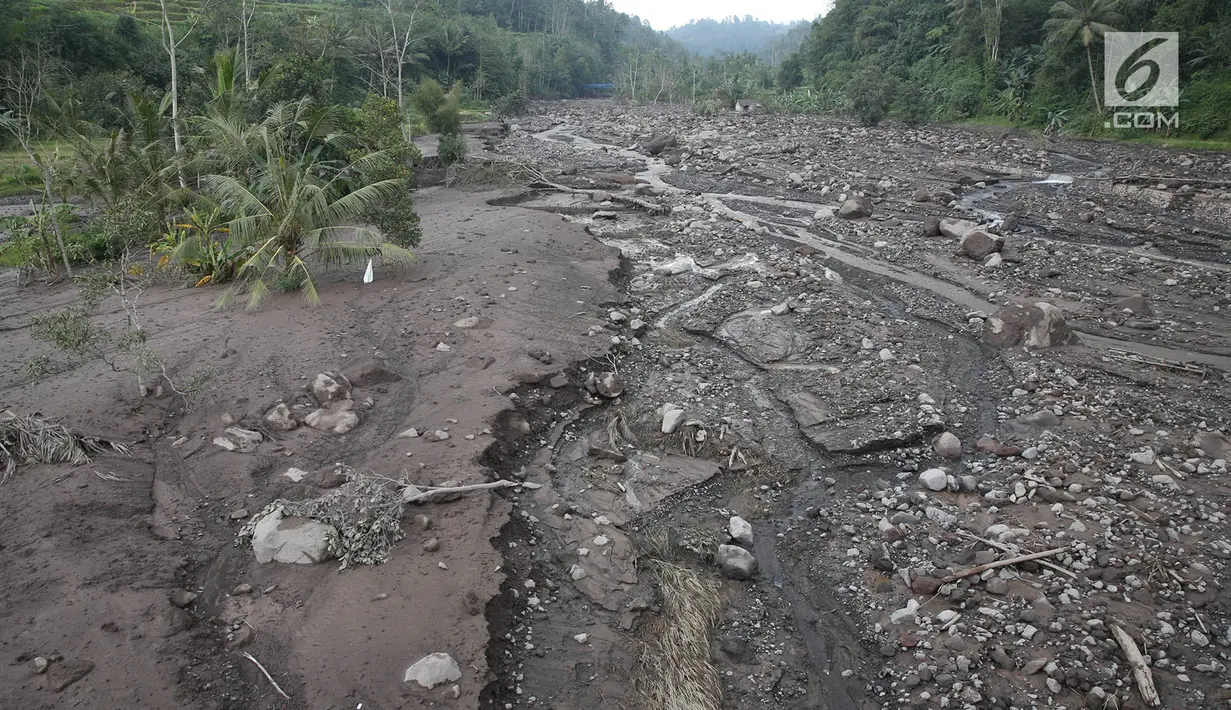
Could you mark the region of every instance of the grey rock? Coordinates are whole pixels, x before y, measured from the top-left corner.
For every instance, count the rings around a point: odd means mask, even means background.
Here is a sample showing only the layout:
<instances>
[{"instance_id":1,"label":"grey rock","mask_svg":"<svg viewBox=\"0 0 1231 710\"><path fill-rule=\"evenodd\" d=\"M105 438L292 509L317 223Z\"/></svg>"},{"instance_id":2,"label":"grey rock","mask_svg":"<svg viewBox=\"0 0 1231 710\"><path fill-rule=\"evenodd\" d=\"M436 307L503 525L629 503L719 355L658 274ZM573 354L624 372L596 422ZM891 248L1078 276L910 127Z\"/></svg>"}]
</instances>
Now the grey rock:
<instances>
[{"instance_id":1,"label":"grey rock","mask_svg":"<svg viewBox=\"0 0 1231 710\"><path fill-rule=\"evenodd\" d=\"M993 577L986 581L985 589L990 594L1001 596L1005 595L1008 591L1008 586L1006 581L998 577Z\"/></svg>"},{"instance_id":2,"label":"grey rock","mask_svg":"<svg viewBox=\"0 0 1231 710\"><path fill-rule=\"evenodd\" d=\"M719 545L718 552L718 561L723 576L735 580L749 580L755 575L758 566L755 557L749 552L741 547L730 545Z\"/></svg>"},{"instance_id":3,"label":"grey rock","mask_svg":"<svg viewBox=\"0 0 1231 710\"><path fill-rule=\"evenodd\" d=\"M645 145L646 151L651 155L655 156L659 155L668 149L676 147L678 143L676 136L668 134L658 134L651 138Z\"/></svg>"},{"instance_id":4,"label":"grey rock","mask_svg":"<svg viewBox=\"0 0 1231 710\"><path fill-rule=\"evenodd\" d=\"M685 417L685 413L682 409L674 408L666 411L663 415L661 430L663 434L671 434L678 430Z\"/></svg>"},{"instance_id":5,"label":"grey rock","mask_svg":"<svg viewBox=\"0 0 1231 710\"><path fill-rule=\"evenodd\" d=\"M940 227L941 221L939 217L929 216L923 220L921 231L921 236L927 238L937 237L941 235Z\"/></svg>"},{"instance_id":6,"label":"grey rock","mask_svg":"<svg viewBox=\"0 0 1231 710\"><path fill-rule=\"evenodd\" d=\"M1022 669L1022 673L1026 675L1032 675L1039 672L1046 666L1049 661L1044 657L1032 659L1025 664Z\"/></svg>"},{"instance_id":7,"label":"grey rock","mask_svg":"<svg viewBox=\"0 0 1231 710\"><path fill-rule=\"evenodd\" d=\"M1001 309L985 322L983 334L984 340L997 347L1046 347L1081 344L1080 338L1067 326L1062 312L1054 305L1041 301L1033 303L1015 303Z\"/></svg>"},{"instance_id":8,"label":"grey rock","mask_svg":"<svg viewBox=\"0 0 1231 710\"><path fill-rule=\"evenodd\" d=\"M977 228L977 223L965 220L945 218L940 220L939 227L940 233L944 236L955 239L960 239L967 233Z\"/></svg>"},{"instance_id":9,"label":"grey rock","mask_svg":"<svg viewBox=\"0 0 1231 710\"><path fill-rule=\"evenodd\" d=\"M942 469L936 468L926 470L919 475L919 481L928 489L934 491L944 491L948 486L948 474Z\"/></svg>"},{"instance_id":10,"label":"grey rock","mask_svg":"<svg viewBox=\"0 0 1231 710\"><path fill-rule=\"evenodd\" d=\"M331 540L337 540L337 530L331 526L304 518L284 517L278 512L273 512L258 521L253 529L252 546L258 563L277 562L299 564L315 564L331 558Z\"/></svg>"},{"instance_id":11,"label":"grey rock","mask_svg":"<svg viewBox=\"0 0 1231 710\"><path fill-rule=\"evenodd\" d=\"M871 201L862 196L856 196L848 199L837 209L837 217L844 219L856 219L870 217L873 213L873 207Z\"/></svg>"},{"instance_id":12,"label":"grey rock","mask_svg":"<svg viewBox=\"0 0 1231 710\"><path fill-rule=\"evenodd\" d=\"M243 453L251 453L257 450L263 439L262 433L237 427L229 427L224 431L226 438L235 443L237 450Z\"/></svg>"},{"instance_id":13,"label":"grey rock","mask_svg":"<svg viewBox=\"0 0 1231 710\"><path fill-rule=\"evenodd\" d=\"M278 403L265 414L264 419L265 423L272 429L280 431L290 431L298 428L298 423L294 418L288 406L284 403Z\"/></svg>"},{"instance_id":14,"label":"grey rock","mask_svg":"<svg viewBox=\"0 0 1231 710\"><path fill-rule=\"evenodd\" d=\"M459 666L449 654L441 652L436 652L424 657L407 668L404 674L403 682L417 682L420 686L430 689L442 684L459 680L462 676Z\"/></svg>"},{"instance_id":15,"label":"grey rock","mask_svg":"<svg viewBox=\"0 0 1231 710\"><path fill-rule=\"evenodd\" d=\"M322 373L317 375L312 384L311 389L313 395L319 404L323 407L337 401L351 399L351 384L344 376L331 373Z\"/></svg>"},{"instance_id":16,"label":"grey rock","mask_svg":"<svg viewBox=\"0 0 1231 710\"><path fill-rule=\"evenodd\" d=\"M1143 295L1137 294L1120 299L1114 303L1114 307L1118 310L1127 310L1138 316L1147 316L1152 315L1153 311L1149 301Z\"/></svg>"},{"instance_id":17,"label":"grey rock","mask_svg":"<svg viewBox=\"0 0 1231 710\"><path fill-rule=\"evenodd\" d=\"M402 379L400 375L389 370L383 361L371 355L358 358L348 364L344 370L342 377L344 381L353 387L366 388L396 382ZM344 398L349 397L349 392Z\"/></svg>"},{"instance_id":18,"label":"grey rock","mask_svg":"<svg viewBox=\"0 0 1231 710\"><path fill-rule=\"evenodd\" d=\"M453 327L460 329L472 329L478 327L480 320L477 316L468 316L454 322Z\"/></svg>"},{"instance_id":19,"label":"grey rock","mask_svg":"<svg viewBox=\"0 0 1231 710\"><path fill-rule=\"evenodd\" d=\"M625 387L623 380L616 372L604 372L596 377L595 382L596 393L605 398L613 399L622 395Z\"/></svg>"},{"instance_id":20,"label":"grey rock","mask_svg":"<svg viewBox=\"0 0 1231 710\"><path fill-rule=\"evenodd\" d=\"M732 539L741 545L747 547L753 546L753 529L750 523L738 516L732 516L729 521L728 531Z\"/></svg>"},{"instance_id":21,"label":"grey rock","mask_svg":"<svg viewBox=\"0 0 1231 710\"><path fill-rule=\"evenodd\" d=\"M999 252L1003 245L1003 240L993 236L982 230L973 230L962 236L959 243L959 251L969 258L980 261L992 254Z\"/></svg>"},{"instance_id":22,"label":"grey rock","mask_svg":"<svg viewBox=\"0 0 1231 710\"><path fill-rule=\"evenodd\" d=\"M749 359L759 364L773 363L788 359L808 349L808 339L795 329L790 319L777 318L768 313L758 312L738 314L727 320L718 330L717 336L728 342Z\"/></svg>"},{"instance_id":23,"label":"grey rock","mask_svg":"<svg viewBox=\"0 0 1231 710\"><path fill-rule=\"evenodd\" d=\"M304 420L305 424L314 429L337 434L344 434L354 429L359 423L359 416L352 410L353 402L349 400L344 400L329 408L323 408L315 410L307 415Z\"/></svg>"},{"instance_id":24,"label":"grey rock","mask_svg":"<svg viewBox=\"0 0 1231 710\"><path fill-rule=\"evenodd\" d=\"M179 589L171 591L170 598L171 604L178 608L185 608L191 604L197 597L195 593Z\"/></svg>"},{"instance_id":25,"label":"grey rock","mask_svg":"<svg viewBox=\"0 0 1231 710\"><path fill-rule=\"evenodd\" d=\"M956 435L946 431L937 436L933 443L933 447L937 454L945 458L952 459L959 459L962 455L962 444Z\"/></svg>"}]
</instances>

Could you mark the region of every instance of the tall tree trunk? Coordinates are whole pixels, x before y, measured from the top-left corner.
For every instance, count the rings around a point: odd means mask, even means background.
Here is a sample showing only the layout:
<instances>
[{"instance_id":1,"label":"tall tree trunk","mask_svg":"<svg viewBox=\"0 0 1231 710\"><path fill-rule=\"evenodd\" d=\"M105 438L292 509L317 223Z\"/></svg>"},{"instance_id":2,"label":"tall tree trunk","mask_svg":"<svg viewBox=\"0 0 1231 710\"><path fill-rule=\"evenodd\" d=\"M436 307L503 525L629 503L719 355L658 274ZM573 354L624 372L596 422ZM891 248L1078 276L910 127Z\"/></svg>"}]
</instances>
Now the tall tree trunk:
<instances>
[{"instance_id":1,"label":"tall tree trunk","mask_svg":"<svg viewBox=\"0 0 1231 710\"><path fill-rule=\"evenodd\" d=\"M173 26L170 21L165 0L159 0L163 24L163 44L169 56L171 75L171 98L173 141L175 153L176 166L180 188L186 188L186 181L183 169L183 145L179 120L178 101L178 83L177 50L179 41L175 38Z\"/></svg>"},{"instance_id":2,"label":"tall tree trunk","mask_svg":"<svg viewBox=\"0 0 1231 710\"><path fill-rule=\"evenodd\" d=\"M1092 93L1096 105L1096 109L1101 115L1103 108L1099 100L1097 83L1093 66L1092 51L1091 53L1090 44L1086 43L1085 47L1088 63L1088 67L1091 81Z\"/></svg>"}]
</instances>

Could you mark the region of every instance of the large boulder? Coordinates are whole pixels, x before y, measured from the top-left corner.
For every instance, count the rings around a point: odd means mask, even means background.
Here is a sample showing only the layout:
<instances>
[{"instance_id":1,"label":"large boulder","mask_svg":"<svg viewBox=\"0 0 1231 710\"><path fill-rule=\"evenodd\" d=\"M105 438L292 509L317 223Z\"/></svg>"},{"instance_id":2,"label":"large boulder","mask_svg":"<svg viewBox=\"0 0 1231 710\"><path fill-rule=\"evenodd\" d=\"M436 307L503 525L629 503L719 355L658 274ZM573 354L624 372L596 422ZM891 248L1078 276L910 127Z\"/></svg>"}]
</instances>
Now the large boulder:
<instances>
[{"instance_id":1,"label":"large boulder","mask_svg":"<svg viewBox=\"0 0 1231 710\"><path fill-rule=\"evenodd\" d=\"M307 415L304 419L304 423L316 430L339 434L345 434L354 429L359 423L359 417L353 409L353 401L348 399L337 403L330 407L317 409Z\"/></svg>"},{"instance_id":2,"label":"large boulder","mask_svg":"<svg viewBox=\"0 0 1231 710\"><path fill-rule=\"evenodd\" d=\"M348 365L344 371L344 378L355 387L364 388L393 383L402 379L400 375L389 370L383 361L371 356L366 356L358 359Z\"/></svg>"},{"instance_id":3,"label":"large boulder","mask_svg":"<svg viewBox=\"0 0 1231 710\"><path fill-rule=\"evenodd\" d=\"M983 335L986 342L998 347L1046 347L1081 344L1081 340L1067 325L1060 309L1049 303L1040 301L1033 303L1015 303L1001 309L985 321Z\"/></svg>"},{"instance_id":4,"label":"large boulder","mask_svg":"<svg viewBox=\"0 0 1231 710\"><path fill-rule=\"evenodd\" d=\"M870 200L862 196L855 196L844 201L837 211L837 217L844 219L856 219L870 217L873 213L873 206Z\"/></svg>"},{"instance_id":5,"label":"large boulder","mask_svg":"<svg viewBox=\"0 0 1231 710\"><path fill-rule=\"evenodd\" d=\"M776 318L767 312L756 311L734 315L720 327L717 333L718 337L729 343L748 359L759 364L778 362L795 358L808 347L807 337L796 331L790 319Z\"/></svg>"},{"instance_id":6,"label":"large boulder","mask_svg":"<svg viewBox=\"0 0 1231 710\"><path fill-rule=\"evenodd\" d=\"M659 155L668 149L676 147L678 144L677 138L673 135L667 134L656 134L644 145L648 153L655 156Z\"/></svg>"},{"instance_id":7,"label":"large boulder","mask_svg":"<svg viewBox=\"0 0 1231 710\"><path fill-rule=\"evenodd\" d=\"M351 395L351 384L345 376L327 372L318 374L311 385L311 391L318 403L323 407L338 401L350 399Z\"/></svg>"},{"instance_id":8,"label":"large boulder","mask_svg":"<svg viewBox=\"0 0 1231 710\"><path fill-rule=\"evenodd\" d=\"M980 261L992 254L1000 252L1003 245L1003 240L981 230L973 230L962 236L959 243L959 251L969 258Z\"/></svg>"},{"instance_id":9,"label":"large boulder","mask_svg":"<svg viewBox=\"0 0 1231 710\"><path fill-rule=\"evenodd\" d=\"M442 684L459 680L461 676L460 668L454 659L447 653L437 652L424 657L407 668L404 675L404 682L416 682L423 687L430 689Z\"/></svg>"},{"instance_id":10,"label":"large boulder","mask_svg":"<svg viewBox=\"0 0 1231 710\"><path fill-rule=\"evenodd\" d=\"M949 218L940 219L939 227L940 233L947 237L955 239L960 239L967 233L977 228L978 224L974 222L966 220Z\"/></svg>"},{"instance_id":11,"label":"large boulder","mask_svg":"<svg viewBox=\"0 0 1231 710\"><path fill-rule=\"evenodd\" d=\"M277 562L295 564L314 564L331 559L331 541L337 539L338 533L334 527L305 518L285 517L279 512L271 512L255 524L252 537L252 546L258 563Z\"/></svg>"},{"instance_id":12,"label":"large boulder","mask_svg":"<svg viewBox=\"0 0 1231 710\"><path fill-rule=\"evenodd\" d=\"M755 575L758 565L757 561L753 555L742 547L731 545L718 545L718 561L723 576L735 580L749 580Z\"/></svg>"},{"instance_id":13,"label":"large boulder","mask_svg":"<svg viewBox=\"0 0 1231 710\"><path fill-rule=\"evenodd\" d=\"M1140 294L1135 294L1123 298L1116 301L1114 305L1117 310L1124 311L1128 311L1137 316L1149 316L1153 314L1152 308L1148 299L1144 296Z\"/></svg>"}]
</instances>

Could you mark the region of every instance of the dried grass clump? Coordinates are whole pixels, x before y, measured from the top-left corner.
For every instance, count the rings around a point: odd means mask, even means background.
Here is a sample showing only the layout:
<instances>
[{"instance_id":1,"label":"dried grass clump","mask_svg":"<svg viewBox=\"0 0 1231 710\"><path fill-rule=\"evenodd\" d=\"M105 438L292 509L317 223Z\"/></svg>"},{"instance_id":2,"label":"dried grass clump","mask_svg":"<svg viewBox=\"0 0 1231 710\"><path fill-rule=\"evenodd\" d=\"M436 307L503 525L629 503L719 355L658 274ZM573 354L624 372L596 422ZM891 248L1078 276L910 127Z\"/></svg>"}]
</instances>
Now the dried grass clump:
<instances>
[{"instance_id":1,"label":"dried grass clump","mask_svg":"<svg viewBox=\"0 0 1231 710\"><path fill-rule=\"evenodd\" d=\"M90 455L110 450L125 454L130 452L124 444L74 434L62 425L51 423L37 416L19 416L8 410L0 413L0 484L6 483L14 476L19 465L26 464L50 464L65 463L76 466L90 463Z\"/></svg>"},{"instance_id":2,"label":"dried grass clump","mask_svg":"<svg viewBox=\"0 0 1231 710\"><path fill-rule=\"evenodd\" d=\"M690 568L655 560L652 564L657 574L665 603L662 626L646 642L641 658L642 674L638 685L652 710L721 710L721 685L718 671L711 661L711 633L717 622L722 602L718 586Z\"/></svg>"}]
</instances>

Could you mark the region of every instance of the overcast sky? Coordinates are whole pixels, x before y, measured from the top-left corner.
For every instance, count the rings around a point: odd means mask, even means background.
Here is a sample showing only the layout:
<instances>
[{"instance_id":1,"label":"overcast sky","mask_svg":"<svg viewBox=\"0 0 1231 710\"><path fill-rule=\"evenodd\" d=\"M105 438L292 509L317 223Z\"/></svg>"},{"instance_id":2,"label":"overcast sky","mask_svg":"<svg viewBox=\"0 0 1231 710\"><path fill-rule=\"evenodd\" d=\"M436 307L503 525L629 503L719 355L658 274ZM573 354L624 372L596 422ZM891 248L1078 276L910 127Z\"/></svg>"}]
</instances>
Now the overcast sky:
<instances>
[{"instance_id":1,"label":"overcast sky","mask_svg":"<svg viewBox=\"0 0 1231 710\"><path fill-rule=\"evenodd\" d=\"M687 24L690 20L705 18L721 19L733 15L741 17L751 15L757 19L778 22L788 22L814 19L832 4L832 0L609 0L610 4L620 11L648 20L654 29L662 31L675 26Z\"/></svg>"}]
</instances>

